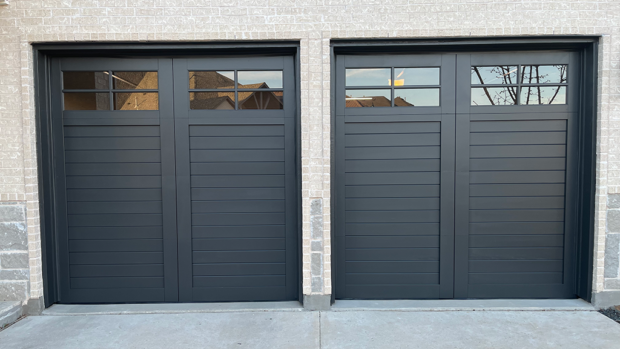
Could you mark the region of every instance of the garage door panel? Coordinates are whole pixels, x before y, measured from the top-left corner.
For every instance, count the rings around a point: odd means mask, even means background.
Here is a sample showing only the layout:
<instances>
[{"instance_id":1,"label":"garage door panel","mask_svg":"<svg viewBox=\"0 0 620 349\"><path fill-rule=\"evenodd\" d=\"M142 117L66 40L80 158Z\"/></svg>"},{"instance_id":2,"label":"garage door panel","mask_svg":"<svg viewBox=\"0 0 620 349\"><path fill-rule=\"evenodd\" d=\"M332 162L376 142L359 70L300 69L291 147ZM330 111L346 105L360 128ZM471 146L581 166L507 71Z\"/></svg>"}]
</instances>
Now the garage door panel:
<instances>
[{"instance_id":1,"label":"garage door panel","mask_svg":"<svg viewBox=\"0 0 620 349\"><path fill-rule=\"evenodd\" d=\"M193 268L195 276L213 276L224 275L231 276L254 275L285 275L286 269L286 263L227 263L225 264L213 263L211 264L195 264Z\"/></svg>"},{"instance_id":2,"label":"garage door panel","mask_svg":"<svg viewBox=\"0 0 620 349\"><path fill-rule=\"evenodd\" d=\"M118 239L92 240L69 240L69 252L121 252L125 251L130 252L158 252L163 250L163 242L161 238L159 239Z\"/></svg>"},{"instance_id":3,"label":"garage door panel","mask_svg":"<svg viewBox=\"0 0 620 349\"><path fill-rule=\"evenodd\" d=\"M566 152L566 145L497 145L493 146L489 145L483 146L478 146L472 145L470 148L471 158L484 158L507 157L511 158L516 157L516 158L525 157L563 157Z\"/></svg>"},{"instance_id":4,"label":"garage door panel","mask_svg":"<svg viewBox=\"0 0 620 349\"><path fill-rule=\"evenodd\" d=\"M286 253L284 250L280 251L268 250L266 251L208 251L210 252L197 251L193 252L193 262L198 264L205 263L284 263L286 260Z\"/></svg>"},{"instance_id":5,"label":"garage door panel","mask_svg":"<svg viewBox=\"0 0 620 349\"><path fill-rule=\"evenodd\" d=\"M229 162L225 163L191 163L191 173L198 175L218 175L222 174L237 175L283 175L285 172L285 162L240 162L236 163Z\"/></svg>"},{"instance_id":6,"label":"garage door panel","mask_svg":"<svg viewBox=\"0 0 620 349\"><path fill-rule=\"evenodd\" d=\"M471 235L475 235L479 234L483 235L506 234L518 234L522 235L535 234L564 234L564 222L512 222L508 223L498 222L493 222L491 223L469 223L469 230Z\"/></svg>"},{"instance_id":7,"label":"garage door panel","mask_svg":"<svg viewBox=\"0 0 620 349\"><path fill-rule=\"evenodd\" d=\"M493 260L489 261L481 260L471 260L469 263L469 270L473 273L497 273L520 272L563 272L563 264L562 260L550 260L546 261L536 260Z\"/></svg>"},{"instance_id":8,"label":"garage door panel","mask_svg":"<svg viewBox=\"0 0 620 349\"><path fill-rule=\"evenodd\" d=\"M79 252L77 253L70 253L69 257L71 264L79 265L82 264L110 265L129 264L163 264L163 252L95 252L97 253L92 252L84 253Z\"/></svg>"},{"instance_id":9,"label":"garage door panel","mask_svg":"<svg viewBox=\"0 0 620 349\"><path fill-rule=\"evenodd\" d=\"M439 248L439 236L395 236L390 238L389 240L384 238L387 234L383 236L347 236L345 240L348 248L412 248L417 247L426 248L430 247Z\"/></svg>"},{"instance_id":10,"label":"garage door panel","mask_svg":"<svg viewBox=\"0 0 620 349\"><path fill-rule=\"evenodd\" d=\"M439 209L439 205L440 203L439 198L350 198L352 199L347 199L345 203L348 209L352 211L360 210L362 211L375 210L379 211L404 210Z\"/></svg>"},{"instance_id":11,"label":"garage door panel","mask_svg":"<svg viewBox=\"0 0 620 349\"><path fill-rule=\"evenodd\" d=\"M285 275L244 275L242 276L195 276L193 279L193 283L195 287L209 287L212 285L218 285L218 287L256 287L285 286Z\"/></svg>"},{"instance_id":12,"label":"garage door panel","mask_svg":"<svg viewBox=\"0 0 620 349\"><path fill-rule=\"evenodd\" d=\"M439 146L422 146L418 147L365 147L345 148L345 156L347 160L356 159L366 159L370 160L389 159L405 159L428 158L440 158L440 150Z\"/></svg>"},{"instance_id":13,"label":"garage door panel","mask_svg":"<svg viewBox=\"0 0 620 349\"><path fill-rule=\"evenodd\" d=\"M351 273L430 273L439 273L439 261L347 261L347 271Z\"/></svg>"},{"instance_id":14,"label":"garage door panel","mask_svg":"<svg viewBox=\"0 0 620 349\"><path fill-rule=\"evenodd\" d=\"M269 213L285 213L285 200L233 200L227 201L219 200L217 201L194 201L192 208L192 213L206 213L210 212L235 213L258 213L262 212Z\"/></svg>"},{"instance_id":15,"label":"garage door panel","mask_svg":"<svg viewBox=\"0 0 620 349\"><path fill-rule=\"evenodd\" d=\"M364 147L375 146L379 147L388 146L426 146L439 145L440 141L440 134L438 133L422 133L418 134L414 137L408 134L361 134L345 135L345 141L348 147Z\"/></svg>"},{"instance_id":16,"label":"garage door panel","mask_svg":"<svg viewBox=\"0 0 620 349\"><path fill-rule=\"evenodd\" d=\"M513 170L522 171L566 170L566 160L562 157L556 157L554 158L502 158L480 159L470 159L470 170L473 171L494 171L492 170L507 171Z\"/></svg>"},{"instance_id":17,"label":"garage door panel","mask_svg":"<svg viewBox=\"0 0 620 349\"><path fill-rule=\"evenodd\" d=\"M246 199L251 200L262 199L266 200L281 199L285 199L285 188L192 188L191 191L192 199L197 200L224 200L228 199L233 200L241 200Z\"/></svg>"},{"instance_id":18,"label":"garage door panel","mask_svg":"<svg viewBox=\"0 0 620 349\"><path fill-rule=\"evenodd\" d=\"M439 234L439 223L356 223L346 223L346 236L358 236L375 235L379 236L384 234L389 236L398 235L428 235Z\"/></svg>"},{"instance_id":19,"label":"garage door panel","mask_svg":"<svg viewBox=\"0 0 620 349\"><path fill-rule=\"evenodd\" d=\"M144 227L70 227L68 230L68 239L93 239L97 240L104 239L121 239L125 238L130 239L145 239L162 238L163 235L162 226L148 226Z\"/></svg>"},{"instance_id":20,"label":"garage door panel","mask_svg":"<svg viewBox=\"0 0 620 349\"><path fill-rule=\"evenodd\" d=\"M500 295L505 298L550 298L549 295L557 295L553 298L574 298L574 293L566 290L566 286L562 284L524 284L515 283L511 284L472 284L468 285L468 293L474 298L496 298Z\"/></svg>"},{"instance_id":21,"label":"garage door panel","mask_svg":"<svg viewBox=\"0 0 620 349\"><path fill-rule=\"evenodd\" d=\"M68 189L104 189L109 188L113 189L134 188L161 188L161 176L66 176L66 184Z\"/></svg>"},{"instance_id":22,"label":"garage door panel","mask_svg":"<svg viewBox=\"0 0 620 349\"><path fill-rule=\"evenodd\" d=\"M285 132L283 125L260 125L260 127L256 127L256 125L210 125L207 127L191 127L189 131L189 137L244 137L248 136L252 137L267 136L284 136Z\"/></svg>"},{"instance_id":23,"label":"garage door panel","mask_svg":"<svg viewBox=\"0 0 620 349\"><path fill-rule=\"evenodd\" d=\"M566 133L561 131L553 132L503 132L471 133L470 145L523 145L532 144L536 145L547 144L555 145L566 144Z\"/></svg>"},{"instance_id":24,"label":"garage door panel","mask_svg":"<svg viewBox=\"0 0 620 349\"><path fill-rule=\"evenodd\" d=\"M192 221L194 225L209 225L213 226L224 225L260 225L285 224L285 213L207 213L197 213L192 215Z\"/></svg>"},{"instance_id":25,"label":"garage door panel","mask_svg":"<svg viewBox=\"0 0 620 349\"><path fill-rule=\"evenodd\" d=\"M107 175L120 176L136 176L161 175L161 165L158 163L137 163L133 164L121 163L99 163L95 164L91 163L75 163L66 165L66 172L67 176L86 176L90 175L95 176Z\"/></svg>"},{"instance_id":26,"label":"garage door panel","mask_svg":"<svg viewBox=\"0 0 620 349\"><path fill-rule=\"evenodd\" d=\"M354 299L403 299L403 294L407 295L407 298L416 299L436 299L440 288L440 285L424 285L417 284L413 285L352 285L347 287L347 296Z\"/></svg>"},{"instance_id":27,"label":"garage door panel","mask_svg":"<svg viewBox=\"0 0 620 349\"><path fill-rule=\"evenodd\" d=\"M346 251L346 255L347 261L436 261L439 257L439 249L435 248L383 248L361 249L348 249Z\"/></svg>"},{"instance_id":28,"label":"garage door panel","mask_svg":"<svg viewBox=\"0 0 620 349\"><path fill-rule=\"evenodd\" d=\"M68 202L67 204L70 211L76 214L95 214L100 213L104 214L113 213L162 213L162 206L160 202L152 201L151 202L147 201L137 204L134 202L124 202Z\"/></svg>"},{"instance_id":29,"label":"garage door panel","mask_svg":"<svg viewBox=\"0 0 620 349\"><path fill-rule=\"evenodd\" d=\"M281 238L221 238L201 239L195 238L193 242L193 251L220 251L233 250L237 251L244 250L283 250L286 248L285 239Z\"/></svg>"},{"instance_id":30,"label":"garage door panel","mask_svg":"<svg viewBox=\"0 0 620 349\"><path fill-rule=\"evenodd\" d=\"M280 149L284 148L284 137L275 137L261 136L259 137L246 136L242 137L190 137L190 149L246 149L250 148L259 149Z\"/></svg>"},{"instance_id":31,"label":"garage door panel","mask_svg":"<svg viewBox=\"0 0 620 349\"><path fill-rule=\"evenodd\" d=\"M479 196L513 196L563 196L565 187L564 184L470 184L470 194L472 197Z\"/></svg>"},{"instance_id":32,"label":"garage door panel","mask_svg":"<svg viewBox=\"0 0 620 349\"><path fill-rule=\"evenodd\" d=\"M164 275L164 269L163 264L129 264L125 265L71 265L71 275L76 278L83 277L137 277L141 276L146 277L156 277Z\"/></svg>"},{"instance_id":33,"label":"garage door panel","mask_svg":"<svg viewBox=\"0 0 620 349\"><path fill-rule=\"evenodd\" d=\"M401 284L405 285L418 284L439 285L439 273L378 273L374 274L368 273L348 273L346 277L347 284L354 286L357 285L396 285Z\"/></svg>"},{"instance_id":34,"label":"garage door panel","mask_svg":"<svg viewBox=\"0 0 620 349\"><path fill-rule=\"evenodd\" d=\"M478 121L470 123L470 128L471 132L538 132L542 130L545 131L567 131L567 125L565 120L503 120L500 119L496 121Z\"/></svg>"},{"instance_id":35,"label":"garage door panel","mask_svg":"<svg viewBox=\"0 0 620 349\"><path fill-rule=\"evenodd\" d=\"M92 151L81 151L73 150L71 151L66 151L65 154L66 163L82 163L86 162L88 163L92 162L99 163L113 163L124 162L131 163L154 162L159 163L161 160L160 150L101 150L96 152Z\"/></svg>"},{"instance_id":36,"label":"garage door panel","mask_svg":"<svg viewBox=\"0 0 620 349\"><path fill-rule=\"evenodd\" d=\"M71 278L71 284L72 288L81 289L104 289L127 288L164 288L164 277L133 277L106 277L90 278L86 277L76 278Z\"/></svg>"},{"instance_id":37,"label":"garage door panel","mask_svg":"<svg viewBox=\"0 0 620 349\"><path fill-rule=\"evenodd\" d=\"M193 226L192 229L193 237L197 239L204 238L217 238L221 237L226 238L242 238L263 237L267 238L278 237L284 237L286 228L284 224L275 224L271 225L256 225L234 226Z\"/></svg>"},{"instance_id":38,"label":"garage door panel","mask_svg":"<svg viewBox=\"0 0 620 349\"><path fill-rule=\"evenodd\" d=\"M67 190L67 200L73 202L84 202L115 201L161 201L162 197L161 190L155 188L151 189L71 189Z\"/></svg>"},{"instance_id":39,"label":"garage door panel","mask_svg":"<svg viewBox=\"0 0 620 349\"><path fill-rule=\"evenodd\" d=\"M440 132L440 124L436 122L379 122L375 123L367 122L369 123L358 122L356 123L346 123L344 127L344 131L346 135L353 134L406 134L429 133L436 133Z\"/></svg>"},{"instance_id":40,"label":"garage door panel","mask_svg":"<svg viewBox=\"0 0 620 349\"><path fill-rule=\"evenodd\" d=\"M565 183L565 171L483 171L485 172L470 171L470 183L474 184L485 183L509 183L513 184L528 183Z\"/></svg>"},{"instance_id":41,"label":"garage door panel","mask_svg":"<svg viewBox=\"0 0 620 349\"><path fill-rule=\"evenodd\" d=\"M470 220L472 223L485 222L508 222L531 221L541 221L560 222L564 220L564 210L550 209L542 210L529 210L516 209L512 210L470 210Z\"/></svg>"},{"instance_id":42,"label":"garage door panel","mask_svg":"<svg viewBox=\"0 0 620 349\"><path fill-rule=\"evenodd\" d=\"M564 198L560 196L550 196L548 197L541 196L537 197L470 197L470 208L475 210L480 209L564 209Z\"/></svg>"},{"instance_id":43,"label":"garage door panel","mask_svg":"<svg viewBox=\"0 0 620 349\"><path fill-rule=\"evenodd\" d=\"M159 126L106 126L99 125L95 126L66 127L64 133L66 140L75 137L118 137L159 137L160 133Z\"/></svg>"},{"instance_id":44,"label":"garage door panel","mask_svg":"<svg viewBox=\"0 0 620 349\"><path fill-rule=\"evenodd\" d=\"M437 222L439 219L439 210L421 210L417 211L347 211L346 216L346 223L374 223L407 222L416 223L414 222L426 223Z\"/></svg>"},{"instance_id":45,"label":"garage door panel","mask_svg":"<svg viewBox=\"0 0 620 349\"><path fill-rule=\"evenodd\" d=\"M191 162L202 162L215 161L228 162L251 161L266 161L270 162L275 161L281 161L284 155L284 150L190 150L190 156Z\"/></svg>"},{"instance_id":46,"label":"garage door panel","mask_svg":"<svg viewBox=\"0 0 620 349\"><path fill-rule=\"evenodd\" d=\"M345 160L345 169L346 173L367 172L367 173L378 172L401 172L416 171L420 172L429 171L440 171L440 159L394 159L392 160Z\"/></svg>"},{"instance_id":47,"label":"garage door panel","mask_svg":"<svg viewBox=\"0 0 620 349\"><path fill-rule=\"evenodd\" d=\"M191 180L191 184L192 188L219 188L223 187L230 188L255 188L259 187L266 188L279 188L283 187L283 182L284 176L272 175L232 175L223 176L212 175L210 176L192 175Z\"/></svg>"},{"instance_id":48,"label":"garage door panel","mask_svg":"<svg viewBox=\"0 0 620 349\"><path fill-rule=\"evenodd\" d=\"M248 294L248 287L194 287L192 293L192 297L195 302L214 302L237 301L240 299L247 301L276 301L289 298L283 286L266 286L264 287L252 287L252 292Z\"/></svg>"},{"instance_id":49,"label":"garage door panel","mask_svg":"<svg viewBox=\"0 0 620 349\"><path fill-rule=\"evenodd\" d=\"M471 235L469 240L470 242L470 247L474 248L479 247L483 248L486 247L503 247L501 246L510 247L563 247L564 238L562 234L556 234L554 235L528 235L524 236L520 235Z\"/></svg>"},{"instance_id":50,"label":"garage door panel","mask_svg":"<svg viewBox=\"0 0 620 349\"><path fill-rule=\"evenodd\" d=\"M67 215L68 227L94 227L98 226L103 227L115 227L152 226L161 226L162 222L162 214L85 214L80 215Z\"/></svg>"},{"instance_id":51,"label":"garage door panel","mask_svg":"<svg viewBox=\"0 0 620 349\"><path fill-rule=\"evenodd\" d=\"M557 260L563 258L563 248L559 247L534 247L522 248L501 247L497 248L469 248L469 255L471 260L488 260L492 259L503 260Z\"/></svg>"},{"instance_id":52,"label":"garage door panel","mask_svg":"<svg viewBox=\"0 0 620 349\"><path fill-rule=\"evenodd\" d=\"M547 273L542 272L538 273L472 273L470 276L470 282L477 284L532 284L555 284L562 283L563 274L561 272L553 273Z\"/></svg>"},{"instance_id":53,"label":"garage door panel","mask_svg":"<svg viewBox=\"0 0 620 349\"><path fill-rule=\"evenodd\" d=\"M73 137L65 139L65 150L103 150L126 149L136 149L141 150L160 149L160 142L159 135L155 137L89 137Z\"/></svg>"},{"instance_id":54,"label":"garage door panel","mask_svg":"<svg viewBox=\"0 0 620 349\"><path fill-rule=\"evenodd\" d=\"M409 173L347 173L346 178L347 184L352 186L357 185L388 185L411 184L439 184L440 180L439 179L440 175L439 172L411 172Z\"/></svg>"},{"instance_id":55,"label":"garage door panel","mask_svg":"<svg viewBox=\"0 0 620 349\"><path fill-rule=\"evenodd\" d=\"M373 198L373 197L380 198L412 198L435 197L439 197L440 185L366 185L364 186L345 186L345 194L347 198L358 198L362 197Z\"/></svg>"}]
</instances>

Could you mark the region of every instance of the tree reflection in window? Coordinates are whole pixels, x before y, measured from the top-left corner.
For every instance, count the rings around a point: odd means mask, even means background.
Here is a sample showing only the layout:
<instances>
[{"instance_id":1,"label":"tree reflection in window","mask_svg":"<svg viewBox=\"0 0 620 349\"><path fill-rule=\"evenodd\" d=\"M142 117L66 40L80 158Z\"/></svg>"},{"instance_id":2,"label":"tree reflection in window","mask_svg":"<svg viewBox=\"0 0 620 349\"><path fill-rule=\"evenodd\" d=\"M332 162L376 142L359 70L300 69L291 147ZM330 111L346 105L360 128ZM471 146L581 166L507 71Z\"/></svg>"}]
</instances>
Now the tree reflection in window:
<instances>
[{"instance_id":1,"label":"tree reflection in window","mask_svg":"<svg viewBox=\"0 0 620 349\"><path fill-rule=\"evenodd\" d=\"M481 85L517 85L517 73L518 68L515 66L496 66L484 67L474 66L471 71L472 77L472 84ZM515 88L492 88L480 86L481 88L476 91L472 91L472 105L513 105L517 104L517 92ZM474 92L483 92L483 101L478 98L474 98Z\"/></svg>"}]
</instances>

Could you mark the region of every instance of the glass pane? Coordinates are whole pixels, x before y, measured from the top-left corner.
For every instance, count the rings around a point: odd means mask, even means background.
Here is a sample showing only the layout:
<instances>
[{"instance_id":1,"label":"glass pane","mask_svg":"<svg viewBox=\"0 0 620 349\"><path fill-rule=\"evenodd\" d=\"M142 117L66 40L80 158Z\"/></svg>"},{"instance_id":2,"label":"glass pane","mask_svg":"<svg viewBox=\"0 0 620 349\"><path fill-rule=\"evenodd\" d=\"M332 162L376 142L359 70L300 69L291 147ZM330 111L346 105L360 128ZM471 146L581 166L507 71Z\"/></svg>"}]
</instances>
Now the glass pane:
<instances>
[{"instance_id":1,"label":"glass pane","mask_svg":"<svg viewBox=\"0 0 620 349\"><path fill-rule=\"evenodd\" d=\"M556 83L567 83L567 65L529 65L527 66L522 66L522 83L525 84Z\"/></svg>"},{"instance_id":2,"label":"glass pane","mask_svg":"<svg viewBox=\"0 0 620 349\"><path fill-rule=\"evenodd\" d=\"M139 92L135 93L114 93L114 110L159 110L158 99L158 93L146 93Z\"/></svg>"},{"instance_id":3,"label":"glass pane","mask_svg":"<svg viewBox=\"0 0 620 349\"><path fill-rule=\"evenodd\" d=\"M239 109L283 109L283 92L259 91L261 92L238 92L239 102Z\"/></svg>"},{"instance_id":4,"label":"glass pane","mask_svg":"<svg viewBox=\"0 0 620 349\"><path fill-rule=\"evenodd\" d=\"M391 107L391 90L387 89L385 90L346 90L346 107Z\"/></svg>"},{"instance_id":5,"label":"glass pane","mask_svg":"<svg viewBox=\"0 0 620 349\"><path fill-rule=\"evenodd\" d=\"M517 66L491 66L485 67L475 66L471 68L471 84L517 84Z\"/></svg>"},{"instance_id":6,"label":"glass pane","mask_svg":"<svg viewBox=\"0 0 620 349\"><path fill-rule=\"evenodd\" d=\"M522 87L521 91L520 102L523 105L554 104L566 104L566 86L533 86L531 87Z\"/></svg>"},{"instance_id":7,"label":"glass pane","mask_svg":"<svg viewBox=\"0 0 620 349\"><path fill-rule=\"evenodd\" d=\"M249 88L247 89L268 88L283 88L283 71L238 71L238 86L240 89Z\"/></svg>"},{"instance_id":8,"label":"glass pane","mask_svg":"<svg viewBox=\"0 0 620 349\"><path fill-rule=\"evenodd\" d=\"M437 87L436 89L396 89L394 93L394 105L398 107L419 106L417 107L428 106L440 106L440 91Z\"/></svg>"},{"instance_id":9,"label":"glass pane","mask_svg":"<svg viewBox=\"0 0 620 349\"><path fill-rule=\"evenodd\" d=\"M63 85L64 89L109 89L109 72L63 72Z\"/></svg>"},{"instance_id":10,"label":"glass pane","mask_svg":"<svg viewBox=\"0 0 620 349\"><path fill-rule=\"evenodd\" d=\"M189 89L234 89L234 71L189 71Z\"/></svg>"},{"instance_id":11,"label":"glass pane","mask_svg":"<svg viewBox=\"0 0 620 349\"><path fill-rule=\"evenodd\" d=\"M158 89L158 72L113 72L114 89L124 89L128 90L135 89Z\"/></svg>"},{"instance_id":12,"label":"glass pane","mask_svg":"<svg viewBox=\"0 0 620 349\"><path fill-rule=\"evenodd\" d=\"M371 68L369 69L346 69L346 86L391 86L391 68Z\"/></svg>"},{"instance_id":13,"label":"glass pane","mask_svg":"<svg viewBox=\"0 0 620 349\"><path fill-rule=\"evenodd\" d=\"M395 68L394 86L403 86L426 85L440 85L440 68Z\"/></svg>"},{"instance_id":14,"label":"glass pane","mask_svg":"<svg viewBox=\"0 0 620 349\"><path fill-rule=\"evenodd\" d=\"M229 92L190 92L190 109L197 110L213 109L226 110L235 110L235 98L234 91Z\"/></svg>"},{"instance_id":15,"label":"glass pane","mask_svg":"<svg viewBox=\"0 0 620 349\"><path fill-rule=\"evenodd\" d=\"M109 93L64 93L64 110L109 110L110 106Z\"/></svg>"},{"instance_id":16,"label":"glass pane","mask_svg":"<svg viewBox=\"0 0 620 349\"><path fill-rule=\"evenodd\" d=\"M471 88L471 106L488 105L513 105L517 104L517 100L516 87L498 87L494 88Z\"/></svg>"}]
</instances>

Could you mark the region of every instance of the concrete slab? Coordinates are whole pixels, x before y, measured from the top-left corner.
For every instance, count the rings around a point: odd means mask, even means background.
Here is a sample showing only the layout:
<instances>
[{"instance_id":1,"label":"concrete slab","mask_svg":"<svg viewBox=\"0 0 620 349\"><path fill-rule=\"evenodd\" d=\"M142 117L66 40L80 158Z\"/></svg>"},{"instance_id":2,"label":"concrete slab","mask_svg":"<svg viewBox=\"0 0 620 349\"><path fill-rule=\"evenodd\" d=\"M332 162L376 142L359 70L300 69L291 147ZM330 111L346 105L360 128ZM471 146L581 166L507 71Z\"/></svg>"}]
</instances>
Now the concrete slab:
<instances>
[{"instance_id":1,"label":"concrete slab","mask_svg":"<svg viewBox=\"0 0 620 349\"><path fill-rule=\"evenodd\" d=\"M321 317L321 349L372 348L418 348L431 349L435 348L508 349L536 348L541 349L553 348L572 349L617 349L620 344L620 325L596 312L579 312L553 311L547 312L509 311L405 312L367 311L348 312L322 312Z\"/></svg>"},{"instance_id":2,"label":"concrete slab","mask_svg":"<svg viewBox=\"0 0 620 349\"><path fill-rule=\"evenodd\" d=\"M245 313L200 313L166 314L118 315L63 316L38 316L28 317L0 333L0 341L2 349L52 348L56 349L121 348L146 348L150 349L167 348L263 348L267 349L282 348L295 348L302 349L319 347L319 314L315 312L249 312Z\"/></svg>"},{"instance_id":3,"label":"concrete slab","mask_svg":"<svg viewBox=\"0 0 620 349\"><path fill-rule=\"evenodd\" d=\"M332 306L331 311L444 311L551 311L595 311L596 309L589 303L581 299L542 299L538 300L532 299L495 299L491 300L379 300L375 301L371 300L338 300Z\"/></svg>"},{"instance_id":4,"label":"concrete slab","mask_svg":"<svg viewBox=\"0 0 620 349\"><path fill-rule=\"evenodd\" d=\"M0 302L0 330L6 325L10 324L16 321L22 314L22 309L21 302L15 301L7 301L3 302Z\"/></svg>"},{"instance_id":5,"label":"concrete slab","mask_svg":"<svg viewBox=\"0 0 620 349\"><path fill-rule=\"evenodd\" d=\"M94 305L54 305L43 311L42 315L109 315L132 314L164 314L187 313L204 313L227 312L264 312L277 311L281 312L286 311L304 311L303 305L296 301L289 302L270 302L220 303L198 303L154 304L116 304Z\"/></svg>"}]
</instances>

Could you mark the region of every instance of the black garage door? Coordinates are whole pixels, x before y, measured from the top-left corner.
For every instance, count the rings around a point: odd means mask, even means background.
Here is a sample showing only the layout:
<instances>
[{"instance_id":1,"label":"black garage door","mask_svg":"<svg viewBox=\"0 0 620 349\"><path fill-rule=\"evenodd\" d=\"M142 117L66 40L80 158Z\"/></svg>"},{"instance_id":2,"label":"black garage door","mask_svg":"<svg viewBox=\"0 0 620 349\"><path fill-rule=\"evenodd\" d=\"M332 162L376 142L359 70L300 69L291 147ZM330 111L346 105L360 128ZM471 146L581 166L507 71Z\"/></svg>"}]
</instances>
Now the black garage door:
<instances>
[{"instance_id":1,"label":"black garage door","mask_svg":"<svg viewBox=\"0 0 620 349\"><path fill-rule=\"evenodd\" d=\"M53 150L58 268L59 302L64 303L290 300L297 298L297 201L295 139L295 89L293 57L155 59L54 59L51 70Z\"/></svg>"},{"instance_id":2,"label":"black garage door","mask_svg":"<svg viewBox=\"0 0 620 349\"><path fill-rule=\"evenodd\" d=\"M335 229L337 258L336 298L396 299L437 298L575 298L574 265L574 232L576 215L578 100L579 73L577 55L569 52L501 53L360 56L337 56Z\"/></svg>"}]
</instances>

